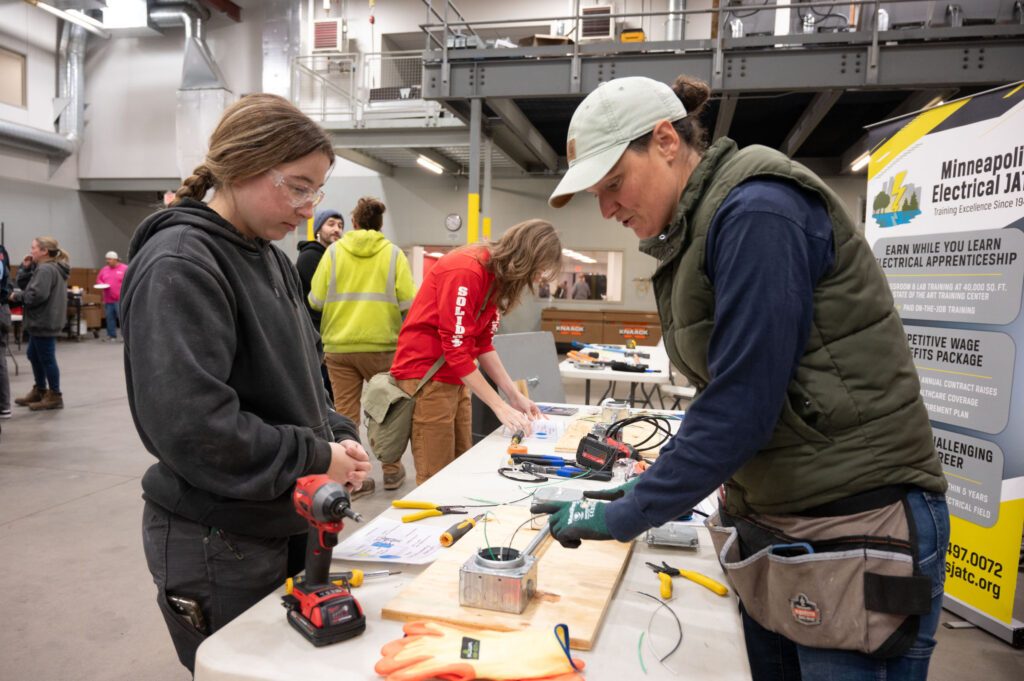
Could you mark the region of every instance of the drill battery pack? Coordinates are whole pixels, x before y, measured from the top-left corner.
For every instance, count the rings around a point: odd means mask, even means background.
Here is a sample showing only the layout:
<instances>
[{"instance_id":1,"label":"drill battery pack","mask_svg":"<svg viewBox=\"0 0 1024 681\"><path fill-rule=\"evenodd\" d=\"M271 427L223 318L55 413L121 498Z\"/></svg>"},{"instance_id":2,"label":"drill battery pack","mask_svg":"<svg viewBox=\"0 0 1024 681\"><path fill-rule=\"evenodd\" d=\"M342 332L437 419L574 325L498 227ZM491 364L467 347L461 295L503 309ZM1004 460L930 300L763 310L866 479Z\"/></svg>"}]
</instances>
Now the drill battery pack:
<instances>
[{"instance_id":1,"label":"drill battery pack","mask_svg":"<svg viewBox=\"0 0 1024 681\"><path fill-rule=\"evenodd\" d=\"M354 637L364 632L366 627L366 618L355 598L347 591L333 584L307 587L308 591L297 584L293 589L293 593L283 597L283 605L288 610L287 617L289 623L317 648Z\"/></svg>"},{"instance_id":2,"label":"drill battery pack","mask_svg":"<svg viewBox=\"0 0 1024 681\"><path fill-rule=\"evenodd\" d=\"M581 466L596 470L610 470L617 459L624 458L637 458L634 448L629 445L610 438L592 433L587 433L579 442L576 455L576 462Z\"/></svg>"}]
</instances>

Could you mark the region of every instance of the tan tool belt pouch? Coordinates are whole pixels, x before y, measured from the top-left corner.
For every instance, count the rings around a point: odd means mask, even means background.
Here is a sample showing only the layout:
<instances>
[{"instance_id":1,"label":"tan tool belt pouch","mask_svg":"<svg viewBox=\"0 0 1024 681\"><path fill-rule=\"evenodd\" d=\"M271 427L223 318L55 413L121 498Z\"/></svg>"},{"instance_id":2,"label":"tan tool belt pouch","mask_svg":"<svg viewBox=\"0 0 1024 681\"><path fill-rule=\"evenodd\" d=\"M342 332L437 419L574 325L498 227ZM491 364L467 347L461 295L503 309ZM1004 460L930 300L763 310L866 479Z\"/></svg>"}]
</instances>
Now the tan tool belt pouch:
<instances>
[{"instance_id":1,"label":"tan tool belt pouch","mask_svg":"<svg viewBox=\"0 0 1024 681\"><path fill-rule=\"evenodd\" d=\"M902 499L865 511L840 516L770 515L730 516L722 509L707 522L720 562L748 614L764 627L802 645L819 648L854 650L879 658L904 655L916 637L920 615L930 611L931 581L917 570L916 533L904 494Z\"/></svg>"},{"instance_id":2,"label":"tan tool belt pouch","mask_svg":"<svg viewBox=\"0 0 1024 681\"><path fill-rule=\"evenodd\" d=\"M366 417L367 438L371 451L382 463L391 464L398 462L403 455L411 436L415 397L425 384L437 371L444 362L443 354L435 362L418 384L415 390L411 395L401 388L395 378L388 372L382 372L372 376L362 394L361 405Z\"/></svg>"}]
</instances>

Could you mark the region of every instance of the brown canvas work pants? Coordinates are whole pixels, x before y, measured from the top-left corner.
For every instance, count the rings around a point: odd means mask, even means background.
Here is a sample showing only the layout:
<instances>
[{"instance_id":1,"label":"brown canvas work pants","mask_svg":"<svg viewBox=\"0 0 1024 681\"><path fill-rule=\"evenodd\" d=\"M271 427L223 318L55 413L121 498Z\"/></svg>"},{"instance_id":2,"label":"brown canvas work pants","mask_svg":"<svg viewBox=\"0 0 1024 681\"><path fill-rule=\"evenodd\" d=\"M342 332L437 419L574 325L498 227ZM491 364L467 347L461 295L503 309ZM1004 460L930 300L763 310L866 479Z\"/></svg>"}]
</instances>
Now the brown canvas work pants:
<instances>
[{"instance_id":1,"label":"brown canvas work pants","mask_svg":"<svg viewBox=\"0 0 1024 681\"><path fill-rule=\"evenodd\" d=\"M360 425L361 409L360 405L364 381L369 381L373 375L390 370L395 351L385 352L338 353L325 353L325 360L334 396L334 407L337 412L351 419L357 427Z\"/></svg>"},{"instance_id":2,"label":"brown canvas work pants","mask_svg":"<svg viewBox=\"0 0 1024 681\"><path fill-rule=\"evenodd\" d=\"M468 387L429 380L416 396L411 435L411 445L415 468L417 486L424 482L457 457L472 447L470 391ZM398 380L398 385L410 395L414 392L420 379Z\"/></svg>"}]
</instances>

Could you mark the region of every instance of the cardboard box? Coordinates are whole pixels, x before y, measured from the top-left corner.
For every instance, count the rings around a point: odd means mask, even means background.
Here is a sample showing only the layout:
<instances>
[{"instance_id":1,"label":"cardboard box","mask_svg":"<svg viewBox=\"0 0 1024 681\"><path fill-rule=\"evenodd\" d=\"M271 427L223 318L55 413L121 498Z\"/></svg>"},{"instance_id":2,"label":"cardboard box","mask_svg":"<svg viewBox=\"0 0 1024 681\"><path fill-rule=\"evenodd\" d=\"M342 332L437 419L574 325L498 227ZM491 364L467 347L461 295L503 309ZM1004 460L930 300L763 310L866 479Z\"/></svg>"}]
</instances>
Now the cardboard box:
<instances>
[{"instance_id":1,"label":"cardboard box","mask_svg":"<svg viewBox=\"0 0 1024 681\"><path fill-rule=\"evenodd\" d=\"M565 36L558 36L550 35L536 34L531 36L525 37L518 40L519 47L541 46L554 45L570 45L574 42L572 38Z\"/></svg>"},{"instance_id":2,"label":"cardboard box","mask_svg":"<svg viewBox=\"0 0 1024 681\"><path fill-rule=\"evenodd\" d=\"M657 313L640 311L605 311L604 316L602 342L606 344L619 344L624 345L632 341L641 346L655 346L661 338L661 326Z\"/></svg>"},{"instance_id":3,"label":"cardboard box","mask_svg":"<svg viewBox=\"0 0 1024 681\"><path fill-rule=\"evenodd\" d=\"M95 279L89 281L89 270L85 268L72 267L67 282L68 288L78 287L87 290L89 290L92 284L95 283Z\"/></svg>"},{"instance_id":4,"label":"cardboard box","mask_svg":"<svg viewBox=\"0 0 1024 681\"><path fill-rule=\"evenodd\" d=\"M82 319L88 329L101 328L105 326L105 318L103 308L95 306L83 306L82 311Z\"/></svg>"}]
</instances>

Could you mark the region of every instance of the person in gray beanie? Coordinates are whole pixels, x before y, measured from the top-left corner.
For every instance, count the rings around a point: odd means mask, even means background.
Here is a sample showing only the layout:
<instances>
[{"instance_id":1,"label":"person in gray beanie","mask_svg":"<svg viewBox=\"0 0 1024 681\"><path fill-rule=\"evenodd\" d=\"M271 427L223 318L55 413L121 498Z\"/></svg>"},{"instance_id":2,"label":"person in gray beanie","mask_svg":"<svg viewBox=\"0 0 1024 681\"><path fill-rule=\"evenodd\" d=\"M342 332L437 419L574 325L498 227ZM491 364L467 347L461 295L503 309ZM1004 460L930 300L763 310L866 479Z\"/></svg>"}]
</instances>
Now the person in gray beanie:
<instances>
[{"instance_id":1,"label":"person in gray beanie","mask_svg":"<svg viewBox=\"0 0 1024 681\"><path fill-rule=\"evenodd\" d=\"M308 303L308 295L310 291L312 278L327 247L341 238L344 226L344 219L341 213L333 209L321 209L314 214L314 239L310 241L299 241L298 246L299 254L295 262L302 287L306 310L309 314L315 330L319 334L322 315L321 311L312 308ZM334 396L326 366L322 364L321 371L324 385L333 404Z\"/></svg>"},{"instance_id":2,"label":"person in gray beanie","mask_svg":"<svg viewBox=\"0 0 1024 681\"><path fill-rule=\"evenodd\" d=\"M298 271L303 290L303 297L308 297L312 278L322 257L328 246L341 238L344 226L344 219L341 213L333 209L321 209L314 214L314 241L300 241L297 246L299 253L295 264ZM321 317L321 313L313 309L306 305L315 329L319 332Z\"/></svg>"}]
</instances>

